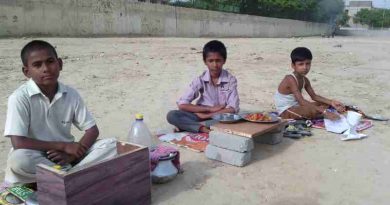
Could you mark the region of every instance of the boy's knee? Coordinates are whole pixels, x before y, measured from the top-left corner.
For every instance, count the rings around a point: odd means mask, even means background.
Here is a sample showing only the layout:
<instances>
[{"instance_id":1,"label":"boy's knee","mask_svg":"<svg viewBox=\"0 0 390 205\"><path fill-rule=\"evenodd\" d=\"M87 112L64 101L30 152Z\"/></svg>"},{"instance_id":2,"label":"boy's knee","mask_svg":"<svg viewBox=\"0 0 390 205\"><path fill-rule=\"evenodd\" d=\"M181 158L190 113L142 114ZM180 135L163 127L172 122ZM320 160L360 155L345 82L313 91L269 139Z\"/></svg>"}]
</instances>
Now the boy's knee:
<instances>
[{"instance_id":1,"label":"boy's knee","mask_svg":"<svg viewBox=\"0 0 390 205\"><path fill-rule=\"evenodd\" d=\"M175 124L180 115L180 111L178 110L172 110L168 112L167 117L167 121L171 124Z\"/></svg>"},{"instance_id":2,"label":"boy's knee","mask_svg":"<svg viewBox=\"0 0 390 205\"><path fill-rule=\"evenodd\" d=\"M34 150L22 149L15 149L9 156L8 161L10 169L16 173L35 173L35 165L36 167L35 161L32 157L32 152L34 152Z\"/></svg>"}]
</instances>

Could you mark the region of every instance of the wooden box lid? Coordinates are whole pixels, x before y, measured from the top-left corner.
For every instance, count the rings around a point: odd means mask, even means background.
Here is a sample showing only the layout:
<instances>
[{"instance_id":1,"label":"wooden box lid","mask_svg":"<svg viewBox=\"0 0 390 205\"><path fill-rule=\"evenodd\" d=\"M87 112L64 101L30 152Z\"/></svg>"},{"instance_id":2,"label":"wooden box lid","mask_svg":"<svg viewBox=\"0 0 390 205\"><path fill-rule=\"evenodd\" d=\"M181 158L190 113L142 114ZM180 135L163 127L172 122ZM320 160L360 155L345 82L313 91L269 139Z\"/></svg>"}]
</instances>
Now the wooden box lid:
<instances>
[{"instance_id":1,"label":"wooden box lid","mask_svg":"<svg viewBox=\"0 0 390 205\"><path fill-rule=\"evenodd\" d=\"M216 131L223 132L227 133L251 138L262 135L278 128L282 126L286 125L287 121L285 120L281 120L281 121L274 123L263 123L245 122L241 122L230 124L218 123L214 125L211 126L211 129Z\"/></svg>"}]
</instances>

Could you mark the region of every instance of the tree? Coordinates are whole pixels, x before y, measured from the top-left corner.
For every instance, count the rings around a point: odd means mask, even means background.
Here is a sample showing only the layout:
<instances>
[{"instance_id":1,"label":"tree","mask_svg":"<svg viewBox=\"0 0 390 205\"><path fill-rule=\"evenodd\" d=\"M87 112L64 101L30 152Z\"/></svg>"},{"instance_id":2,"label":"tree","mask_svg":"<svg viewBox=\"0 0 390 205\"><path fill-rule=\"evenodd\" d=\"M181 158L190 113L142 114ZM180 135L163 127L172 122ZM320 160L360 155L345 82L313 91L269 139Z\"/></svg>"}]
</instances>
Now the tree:
<instances>
[{"instance_id":1,"label":"tree","mask_svg":"<svg viewBox=\"0 0 390 205\"><path fill-rule=\"evenodd\" d=\"M350 16L349 16L347 11L344 11L342 15L339 15L336 22L337 22L337 25L348 27L351 25L348 25L348 22L350 18Z\"/></svg>"},{"instance_id":2,"label":"tree","mask_svg":"<svg viewBox=\"0 0 390 205\"><path fill-rule=\"evenodd\" d=\"M353 18L354 23L358 23L367 25L372 28L389 28L390 26L390 10L388 9L362 9L355 15L354 20Z\"/></svg>"},{"instance_id":3,"label":"tree","mask_svg":"<svg viewBox=\"0 0 390 205\"><path fill-rule=\"evenodd\" d=\"M238 12L244 14L263 16L280 18L293 19L308 21L325 22L335 24L337 17L343 14L344 6L343 0L193 0L184 2L188 8L189 7L222 11Z\"/></svg>"},{"instance_id":4,"label":"tree","mask_svg":"<svg viewBox=\"0 0 390 205\"><path fill-rule=\"evenodd\" d=\"M319 0L315 11L313 11L313 17L312 19L319 22L324 22L328 23L333 24L335 23L338 16L342 15L344 11L344 2L341 0Z\"/></svg>"}]
</instances>

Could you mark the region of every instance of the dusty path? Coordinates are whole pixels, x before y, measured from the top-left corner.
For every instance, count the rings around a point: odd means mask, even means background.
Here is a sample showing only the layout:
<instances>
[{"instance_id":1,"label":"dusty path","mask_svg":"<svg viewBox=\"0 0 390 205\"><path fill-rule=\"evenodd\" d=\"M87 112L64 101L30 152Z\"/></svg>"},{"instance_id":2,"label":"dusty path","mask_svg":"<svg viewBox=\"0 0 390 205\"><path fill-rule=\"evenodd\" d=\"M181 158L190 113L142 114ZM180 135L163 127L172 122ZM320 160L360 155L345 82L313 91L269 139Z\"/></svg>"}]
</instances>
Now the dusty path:
<instances>
[{"instance_id":1,"label":"dusty path","mask_svg":"<svg viewBox=\"0 0 390 205\"><path fill-rule=\"evenodd\" d=\"M365 132L371 137L362 141L346 142L339 141L339 136L320 130L314 130L315 136L297 141L286 139L277 146L256 145L252 163L244 168L238 168L207 160L204 155L181 149L184 173L171 183L153 187L153 203L158 204L307 204L388 204L390 188L390 152L389 123L375 123L375 127ZM61 77L62 81L78 89L96 118L103 137L117 137L124 140L135 113L142 112L152 132L170 128L165 121L165 113L169 110L175 108L175 101L192 79L205 69L201 59L201 47L210 39L155 38L52 38L47 40L57 46L58 52L64 59L65 66ZM242 109L272 109L273 105L272 97L278 83L284 75L289 73L289 53L295 46L307 46L313 51L314 59L312 69L309 76L315 89L323 95L358 105L368 112L390 116L390 39L348 38L340 38L333 39L313 38L267 39L222 39L228 47L228 60L226 66L238 79ZM21 72L19 53L22 46L31 39L0 39L0 133L4 131L7 98L25 79ZM3 137L0 141L1 151L1 169L5 167L7 154L10 146L9 140ZM79 132L75 131L75 135L80 136Z\"/></svg>"}]
</instances>

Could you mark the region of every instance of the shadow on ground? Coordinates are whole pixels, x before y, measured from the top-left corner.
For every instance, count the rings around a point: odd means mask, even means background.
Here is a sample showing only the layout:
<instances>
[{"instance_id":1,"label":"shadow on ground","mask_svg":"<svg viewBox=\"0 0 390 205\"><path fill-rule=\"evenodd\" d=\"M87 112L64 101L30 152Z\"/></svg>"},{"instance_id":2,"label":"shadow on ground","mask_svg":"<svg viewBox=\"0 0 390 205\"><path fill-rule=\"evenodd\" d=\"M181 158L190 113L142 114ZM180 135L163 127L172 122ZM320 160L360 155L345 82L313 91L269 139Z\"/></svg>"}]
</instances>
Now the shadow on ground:
<instances>
[{"instance_id":1,"label":"shadow on ground","mask_svg":"<svg viewBox=\"0 0 390 205\"><path fill-rule=\"evenodd\" d=\"M182 164L182 169L183 173L178 175L174 180L165 184L154 184L152 187L152 202L156 203L157 202L161 203L180 194L182 192L195 189L195 190L199 190L207 181L211 175L209 171L222 165L213 161L204 162L198 161L187 161Z\"/></svg>"}]
</instances>

